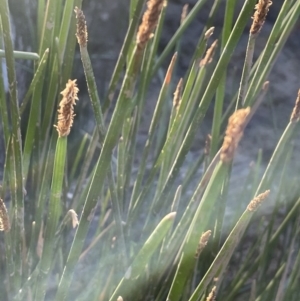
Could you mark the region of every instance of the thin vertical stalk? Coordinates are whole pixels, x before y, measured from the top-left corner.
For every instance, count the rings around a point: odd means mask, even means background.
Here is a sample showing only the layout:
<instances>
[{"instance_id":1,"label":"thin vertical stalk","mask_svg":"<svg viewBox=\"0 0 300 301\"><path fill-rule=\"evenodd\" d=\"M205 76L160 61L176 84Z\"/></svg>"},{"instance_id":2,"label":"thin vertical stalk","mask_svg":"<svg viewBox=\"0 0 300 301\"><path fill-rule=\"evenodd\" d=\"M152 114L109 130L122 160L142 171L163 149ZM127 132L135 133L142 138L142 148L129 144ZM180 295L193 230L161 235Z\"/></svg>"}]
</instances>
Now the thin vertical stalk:
<instances>
[{"instance_id":1,"label":"thin vertical stalk","mask_svg":"<svg viewBox=\"0 0 300 301\"><path fill-rule=\"evenodd\" d=\"M81 10L75 8L76 15L78 19L77 28L77 37L80 48L81 57L84 69L89 95L91 100L94 113L99 134L100 143L103 144L106 131L103 118L100 102L99 96L97 91L97 87L89 55L87 49L87 42L86 37L82 36L85 34L87 35L87 30L85 27L85 18ZM108 175L109 187L110 189L114 216L118 233L118 237L120 237L121 242L120 246L120 250L125 251L119 253L124 254L122 262L125 264L127 261L126 249L124 236L120 209L119 200L116 189L112 170L111 166L107 169ZM80 31L80 29L85 30L85 32Z\"/></svg>"},{"instance_id":2,"label":"thin vertical stalk","mask_svg":"<svg viewBox=\"0 0 300 301\"><path fill-rule=\"evenodd\" d=\"M60 137L57 141L56 149L55 154L53 174L51 188L48 212L47 213L47 222L44 242L42 255L39 268L40 269L39 274L37 279L35 300L40 301L44 300L46 292L47 278L52 264L54 252L55 251L53 247L55 240L55 234L58 224L59 218L62 212L61 198L62 192L62 186L64 174L67 145L67 137Z\"/></svg>"},{"instance_id":3,"label":"thin vertical stalk","mask_svg":"<svg viewBox=\"0 0 300 301\"><path fill-rule=\"evenodd\" d=\"M49 49L46 49L44 54L40 62L29 89L21 106L20 110L21 114L25 108L26 104L29 99L30 93L34 89L30 111L27 128L25 141L24 146L23 165L24 179L24 183L26 183L29 167L31 155L33 150L33 146L36 132L37 124L39 120L40 110L40 104L41 104L40 100L42 92L40 88L44 85L41 84L44 77L44 73L46 64L48 59Z\"/></svg>"}]
</instances>

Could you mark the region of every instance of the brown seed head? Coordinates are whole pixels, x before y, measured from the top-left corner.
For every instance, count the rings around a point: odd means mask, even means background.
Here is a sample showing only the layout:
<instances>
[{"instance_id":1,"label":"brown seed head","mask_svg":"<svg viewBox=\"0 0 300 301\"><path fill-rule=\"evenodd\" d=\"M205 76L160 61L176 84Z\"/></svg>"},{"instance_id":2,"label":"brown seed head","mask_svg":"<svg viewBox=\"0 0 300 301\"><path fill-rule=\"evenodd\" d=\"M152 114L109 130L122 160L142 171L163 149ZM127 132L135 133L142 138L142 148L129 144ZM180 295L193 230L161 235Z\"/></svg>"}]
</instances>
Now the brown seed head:
<instances>
[{"instance_id":1,"label":"brown seed head","mask_svg":"<svg viewBox=\"0 0 300 301\"><path fill-rule=\"evenodd\" d=\"M255 10L256 10L253 17L252 18L253 20L250 32L252 35L257 34L259 33L265 21L267 13L268 13L269 9L269 8L272 4L272 1L268 0L259 0L257 4L255 6Z\"/></svg>"},{"instance_id":2,"label":"brown seed head","mask_svg":"<svg viewBox=\"0 0 300 301\"><path fill-rule=\"evenodd\" d=\"M182 11L181 16L180 24L182 24L186 18L187 17L188 9L189 5L187 4L186 3L183 7Z\"/></svg>"},{"instance_id":3,"label":"brown seed head","mask_svg":"<svg viewBox=\"0 0 300 301\"><path fill-rule=\"evenodd\" d=\"M270 88L269 87L270 82L269 81L265 81L263 84L262 90L265 91L266 91Z\"/></svg>"},{"instance_id":4,"label":"brown seed head","mask_svg":"<svg viewBox=\"0 0 300 301\"><path fill-rule=\"evenodd\" d=\"M295 100L295 105L291 115L290 121L293 122L298 122L300 118L300 88L298 91L298 95L296 101Z\"/></svg>"},{"instance_id":5,"label":"brown seed head","mask_svg":"<svg viewBox=\"0 0 300 301\"><path fill-rule=\"evenodd\" d=\"M207 298L206 297L206 301L215 301L216 299L216 286L214 286L211 291Z\"/></svg>"},{"instance_id":6,"label":"brown seed head","mask_svg":"<svg viewBox=\"0 0 300 301\"><path fill-rule=\"evenodd\" d=\"M143 16L142 22L139 28L137 35L137 47L140 51L144 49L151 36L153 31L156 26L162 9L165 4L165 0L149 0L147 3L147 9Z\"/></svg>"},{"instance_id":7,"label":"brown seed head","mask_svg":"<svg viewBox=\"0 0 300 301\"><path fill-rule=\"evenodd\" d=\"M165 80L164 79L165 83L165 84L169 85L172 77L173 71L175 64L175 63L177 59L177 52L175 52L172 58L167 71L166 73Z\"/></svg>"},{"instance_id":8,"label":"brown seed head","mask_svg":"<svg viewBox=\"0 0 300 301\"><path fill-rule=\"evenodd\" d=\"M209 39L212 34L213 34L215 27L210 27L205 33L204 37L206 40Z\"/></svg>"},{"instance_id":9,"label":"brown seed head","mask_svg":"<svg viewBox=\"0 0 300 301\"><path fill-rule=\"evenodd\" d=\"M76 214L75 210L71 209L70 209L67 214L70 218L72 222L72 227L74 228L79 224L77 212Z\"/></svg>"},{"instance_id":10,"label":"brown seed head","mask_svg":"<svg viewBox=\"0 0 300 301\"><path fill-rule=\"evenodd\" d=\"M9 218L6 207L4 202L0 197L0 231L3 231L8 232L10 229L10 223Z\"/></svg>"},{"instance_id":11,"label":"brown seed head","mask_svg":"<svg viewBox=\"0 0 300 301\"><path fill-rule=\"evenodd\" d=\"M195 254L195 258L198 258L200 254L204 248L206 246L209 239L211 235L211 230L209 230L207 231L201 235L201 237Z\"/></svg>"},{"instance_id":12,"label":"brown seed head","mask_svg":"<svg viewBox=\"0 0 300 301\"><path fill-rule=\"evenodd\" d=\"M250 112L250 107L247 108L238 110L232 114L232 115L229 119L227 128L225 134L220 156L222 162L227 163L231 162L233 158L234 154L235 151L241 138L242 138L243 132L247 118Z\"/></svg>"},{"instance_id":13,"label":"brown seed head","mask_svg":"<svg viewBox=\"0 0 300 301\"><path fill-rule=\"evenodd\" d=\"M207 51L204 58L200 61L200 67L206 66L207 64L211 63L217 46L218 40L215 40Z\"/></svg>"},{"instance_id":14,"label":"brown seed head","mask_svg":"<svg viewBox=\"0 0 300 301\"><path fill-rule=\"evenodd\" d=\"M75 10L77 21L77 30L76 35L78 42L81 47L86 47L88 39L88 35L85 17L82 11L77 7L75 7L74 12Z\"/></svg>"},{"instance_id":15,"label":"brown seed head","mask_svg":"<svg viewBox=\"0 0 300 301\"><path fill-rule=\"evenodd\" d=\"M74 105L76 104L76 100L78 100L77 94L79 90L77 87L76 80L68 80L66 87L61 93L63 96L62 100L61 100L59 105L60 107L58 111L58 122L57 126L55 126L58 132L60 138L68 135L72 126L73 122L74 114Z\"/></svg>"},{"instance_id":16,"label":"brown seed head","mask_svg":"<svg viewBox=\"0 0 300 301\"><path fill-rule=\"evenodd\" d=\"M270 192L270 190L269 190L265 191L266 192L260 194L252 200L251 201L247 207L248 211L252 212L256 211L258 207L259 207L262 202L263 201L267 198Z\"/></svg>"},{"instance_id":17,"label":"brown seed head","mask_svg":"<svg viewBox=\"0 0 300 301\"><path fill-rule=\"evenodd\" d=\"M180 103L181 99L183 79L181 78L178 83L176 89L174 93L173 101L173 105L176 110L178 110Z\"/></svg>"}]
</instances>

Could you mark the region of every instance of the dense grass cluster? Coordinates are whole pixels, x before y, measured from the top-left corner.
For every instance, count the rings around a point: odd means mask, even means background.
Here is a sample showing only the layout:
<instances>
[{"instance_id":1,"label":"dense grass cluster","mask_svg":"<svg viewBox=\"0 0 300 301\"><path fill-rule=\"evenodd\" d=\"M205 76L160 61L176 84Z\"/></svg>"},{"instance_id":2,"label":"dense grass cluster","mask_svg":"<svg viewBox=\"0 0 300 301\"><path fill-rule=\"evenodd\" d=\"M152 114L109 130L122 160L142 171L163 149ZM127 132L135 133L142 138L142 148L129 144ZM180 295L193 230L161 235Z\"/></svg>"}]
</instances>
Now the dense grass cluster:
<instances>
[{"instance_id":1,"label":"dense grass cluster","mask_svg":"<svg viewBox=\"0 0 300 301\"><path fill-rule=\"evenodd\" d=\"M261 152L242 186L242 197L246 202L242 212L236 209L234 221L226 222L226 208L231 177L234 173L233 160L245 129L269 90L268 76L300 14L300 0L285 0L264 48L254 62L255 43L272 3L268 0L245 0L236 20L234 14L237 0L227 0L222 30L217 42L214 37L213 17L220 1L215 0L208 23L195 42L195 51L185 75L178 83L174 82L174 72L180 51L180 40L192 20L197 17L206 1L199 0L189 12L185 6L180 26L161 54L158 49L168 3L164 0L130 0L129 27L104 99L100 100L88 49L88 32L81 0L37 0L36 45L32 45L34 53L14 51L10 25L8 0L0 0L1 34L0 44L7 67L9 92L5 94L2 73L0 83L0 106L5 158L0 196L0 239L1 300L108 300L113 301L248 300L299 300L300 265L299 238L300 199L298 178L290 178L288 184L284 179L289 169L296 168L291 160L294 149L289 142L294 138L299 119L300 95L295 95L296 102L286 127L262 175L258 172L261 161ZM75 154L67 140L80 110L74 112L81 88L76 81L77 75L72 73L75 50L78 45L95 122L94 132L76 135L77 148ZM239 89L229 102L225 102L227 71L232 55L246 27L252 21ZM151 83L158 73L165 73L143 147L138 147L141 124L146 112L146 102ZM23 99L19 100L14 61L19 58L34 60L34 75ZM208 109L213 102L214 110L211 133L197 158L191 149ZM266 219L260 215L260 204L270 202L270 210ZM186 168L186 158L192 152L193 164ZM161 67L173 55L167 72ZM252 218L257 226L253 228Z\"/></svg>"}]
</instances>

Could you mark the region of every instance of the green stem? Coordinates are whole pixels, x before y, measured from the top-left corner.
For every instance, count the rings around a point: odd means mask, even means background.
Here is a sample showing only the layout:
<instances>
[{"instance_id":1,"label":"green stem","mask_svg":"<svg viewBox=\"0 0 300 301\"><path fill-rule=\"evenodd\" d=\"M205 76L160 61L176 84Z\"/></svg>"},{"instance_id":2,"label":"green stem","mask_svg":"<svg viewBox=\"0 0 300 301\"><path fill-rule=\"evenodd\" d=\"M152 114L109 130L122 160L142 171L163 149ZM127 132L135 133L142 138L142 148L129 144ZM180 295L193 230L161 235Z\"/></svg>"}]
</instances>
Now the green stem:
<instances>
[{"instance_id":1,"label":"green stem","mask_svg":"<svg viewBox=\"0 0 300 301\"><path fill-rule=\"evenodd\" d=\"M53 246L55 242L55 233L57 229L59 219L61 215L62 211L61 199L62 191L62 187L64 175L65 163L67 147L67 137L61 137L63 138L58 138L56 147L52 180L49 204L49 207L47 213L47 221L44 242L42 255L40 263L40 269L39 274L37 280L35 300L40 301L44 300L46 292L47 281L47 277L50 271L50 270L55 252Z\"/></svg>"}]
</instances>

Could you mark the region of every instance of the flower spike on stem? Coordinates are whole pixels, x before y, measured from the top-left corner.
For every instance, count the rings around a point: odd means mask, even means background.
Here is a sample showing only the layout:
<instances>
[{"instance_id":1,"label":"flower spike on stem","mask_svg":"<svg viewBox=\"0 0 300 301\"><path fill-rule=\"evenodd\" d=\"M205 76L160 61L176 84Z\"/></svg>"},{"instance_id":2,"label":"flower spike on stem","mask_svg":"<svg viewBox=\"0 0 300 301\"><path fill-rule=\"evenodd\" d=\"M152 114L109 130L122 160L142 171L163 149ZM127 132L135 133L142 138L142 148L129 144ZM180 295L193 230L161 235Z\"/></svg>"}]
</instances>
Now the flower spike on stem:
<instances>
[{"instance_id":1,"label":"flower spike on stem","mask_svg":"<svg viewBox=\"0 0 300 301\"><path fill-rule=\"evenodd\" d=\"M59 104L60 108L58 111L58 122L55 126L58 132L59 136L60 137L64 137L69 135L71 127L72 127L75 114L74 113L74 105L76 104L76 100L78 100L77 94L79 90L76 83L76 79L74 80L69 80L67 84L66 83L66 88L60 93L64 96L63 97Z\"/></svg>"},{"instance_id":2,"label":"flower spike on stem","mask_svg":"<svg viewBox=\"0 0 300 301\"><path fill-rule=\"evenodd\" d=\"M4 231L6 232L10 231L10 223L9 218L6 207L4 202L0 197L0 231Z\"/></svg>"},{"instance_id":3,"label":"flower spike on stem","mask_svg":"<svg viewBox=\"0 0 300 301\"><path fill-rule=\"evenodd\" d=\"M144 49L152 34L154 29L156 26L162 9L165 4L165 0L149 0L147 3L147 9L143 16L142 22L139 28L137 35L137 48L141 51Z\"/></svg>"},{"instance_id":4,"label":"flower spike on stem","mask_svg":"<svg viewBox=\"0 0 300 301\"><path fill-rule=\"evenodd\" d=\"M229 119L228 124L225 135L223 144L221 149L221 153L220 157L222 162L227 163L231 162L233 159L234 154L239 142L242 137L245 125L247 122L247 118L250 112L250 107L247 107L249 108L237 110Z\"/></svg>"}]
</instances>

